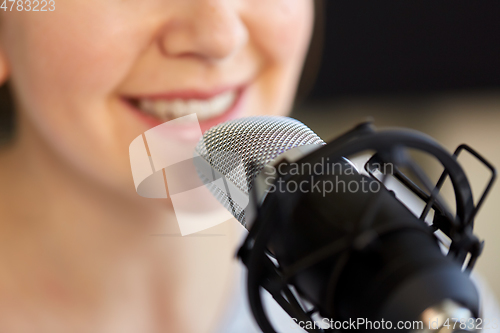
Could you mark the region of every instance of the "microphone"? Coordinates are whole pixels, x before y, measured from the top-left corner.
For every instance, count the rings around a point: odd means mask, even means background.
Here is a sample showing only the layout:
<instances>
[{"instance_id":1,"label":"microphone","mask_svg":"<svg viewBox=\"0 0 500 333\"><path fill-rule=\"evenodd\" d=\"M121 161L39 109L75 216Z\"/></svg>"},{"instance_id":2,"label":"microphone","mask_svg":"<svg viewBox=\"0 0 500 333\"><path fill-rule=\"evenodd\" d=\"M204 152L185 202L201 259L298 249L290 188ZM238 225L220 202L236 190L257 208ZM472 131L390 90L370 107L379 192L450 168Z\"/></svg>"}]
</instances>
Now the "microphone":
<instances>
[{"instance_id":1,"label":"microphone","mask_svg":"<svg viewBox=\"0 0 500 333\"><path fill-rule=\"evenodd\" d=\"M206 132L196 148L195 164L200 178L219 201L250 231L237 255L248 268L247 286L250 306L257 322L264 333L276 332L262 306L261 289L267 290L284 310L297 322L310 324L303 327L309 332L330 332L355 328L362 331L385 329L408 332L475 332L479 325L479 297L469 275L484 245L473 234L474 219L497 175L494 167L468 145L460 145L452 155L432 139L419 132L398 129L377 131L371 123L363 123L327 144L305 125L291 118L262 116L238 119L217 125ZM492 173L489 183L478 201L474 204L470 184L456 157L463 151L467 151L485 165ZM411 151L418 151L434 157L445 169L435 186L412 157ZM398 194L386 187L387 180L395 180L422 201L424 207L418 217L399 199ZM455 212L449 209L438 192L448 178L451 182L455 195ZM361 172L346 158L367 151L372 155ZM409 327L405 324L419 321L420 325Z\"/></svg>"}]
</instances>

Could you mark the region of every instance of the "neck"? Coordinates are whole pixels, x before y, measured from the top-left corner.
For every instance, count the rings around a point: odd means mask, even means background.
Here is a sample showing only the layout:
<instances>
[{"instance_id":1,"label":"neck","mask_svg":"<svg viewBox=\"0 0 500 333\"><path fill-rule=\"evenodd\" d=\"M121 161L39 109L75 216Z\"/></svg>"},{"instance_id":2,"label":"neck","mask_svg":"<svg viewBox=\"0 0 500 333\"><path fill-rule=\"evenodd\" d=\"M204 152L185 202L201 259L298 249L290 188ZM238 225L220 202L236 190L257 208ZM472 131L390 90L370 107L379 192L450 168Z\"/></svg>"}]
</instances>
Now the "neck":
<instances>
[{"instance_id":1,"label":"neck","mask_svg":"<svg viewBox=\"0 0 500 333\"><path fill-rule=\"evenodd\" d=\"M166 200L152 200L121 193L91 178L62 160L27 123L19 128L17 139L0 153L0 182L6 187L0 193L0 235L4 235L3 249L0 253L8 253L16 257L3 262L16 262L15 266L0 268L13 273L3 280L0 270L0 293L3 286L10 290L25 290L26 297L32 299L34 289L41 293L41 300L51 299L60 305L73 304L95 308L96 304L104 304L111 292L113 283L143 294L154 294L156 301L168 298L172 301L162 306L172 309L172 316L187 317L182 312L194 313L192 302L201 294L207 294L205 281L215 281L209 293L214 299L206 299L212 304L218 301L222 303L232 261L238 231L233 224L225 223L204 232L215 237L181 237L170 202ZM158 298L158 293L147 292L154 286L160 287L165 298ZM202 309L207 315L207 325L215 313ZM214 266L206 272L198 271L209 264ZM124 271L135 271L134 276L124 275ZM207 306L203 301L198 300L199 306ZM205 284L199 281L200 272Z\"/></svg>"}]
</instances>

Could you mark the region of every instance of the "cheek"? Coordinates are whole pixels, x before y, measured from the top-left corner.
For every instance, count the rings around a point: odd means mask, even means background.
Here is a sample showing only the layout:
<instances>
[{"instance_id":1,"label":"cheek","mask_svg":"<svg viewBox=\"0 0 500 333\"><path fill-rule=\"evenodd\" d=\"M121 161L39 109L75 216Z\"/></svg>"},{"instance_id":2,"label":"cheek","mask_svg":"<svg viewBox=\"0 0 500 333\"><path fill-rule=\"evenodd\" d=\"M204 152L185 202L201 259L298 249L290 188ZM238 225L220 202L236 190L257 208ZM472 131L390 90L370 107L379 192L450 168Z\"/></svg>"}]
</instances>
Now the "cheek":
<instances>
[{"instance_id":1,"label":"cheek","mask_svg":"<svg viewBox=\"0 0 500 333\"><path fill-rule=\"evenodd\" d=\"M114 159L126 160L115 154L118 145L120 151L126 151L131 140L119 141L121 134L111 111L113 92L126 75L142 48L149 42L145 36L150 36L143 25L142 30L130 23L127 13L118 13L111 15L101 7L87 5L76 1L59 1L56 12L38 13L24 13L4 19L2 30L2 38L10 65L12 83L19 104L20 110L42 135L45 140L63 156L87 171L93 173L104 165L116 166ZM92 165L99 161L101 165Z\"/></svg>"},{"instance_id":2,"label":"cheek","mask_svg":"<svg viewBox=\"0 0 500 333\"><path fill-rule=\"evenodd\" d=\"M290 111L294 98L296 88L300 75L303 62L309 43L313 25L314 8L312 0L249 0L246 17L252 42L263 61L264 67L260 77L259 84L255 92L257 97L250 108L256 112L267 114L285 115Z\"/></svg>"},{"instance_id":3,"label":"cheek","mask_svg":"<svg viewBox=\"0 0 500 333\"><path fill-rule=\"evenodd\" d=\"M130 8L112 5L113 1L86 1L80 0L66 1L62 0L57 2L57 10L52 12L36 13L31 12L15 13L10 17L3 17L2 38L10 65L11 80L22 110L36 118L37 125L53 127L62 123L77 122L80 130L85 131L85 126L92 127L92 137L109 134L110 117L109 112L104 111L114 91L126 75L141 51L149 42L150 31L148 25L135 23L140 19L133 20Z\"/></svg>"},{"instance_id":4,"label":"cheek","mask_svg":"<svg viewBox=\"0 0 500 333\"><path fill-rule=\"evenodd\" d=\"M82 5L64 6L69 3L62 2L56 11L42 15L31 13L21 14L17 20L7 20L11 23L6 29L9 57L11 64L13 81L20 86L18 91L25 94L19 97L24 101L38 100L37 106L48 102L53 105L63 103L88 103L109 93L126 73L126 69L133 60L136 47L133 43L133 36L126 30L119 27L127 26L113 21L113 17L103 15L102 8ZM130 43L122 43L125 36Z\"/></svg>"},{"instance_id":5,"label":"cheek","mask_svg":"<svg viewBox=\"0 0 500 333\"><path fill-rule=\"evenodd\" d=\"M249 1L248 14L248 24L251 30L251 34L254 41L266 54L269 61L280 63L285 63L300 60L305 52L312 32L314 9L312 0L253 0Z\"/></svg>"}]
</instances>

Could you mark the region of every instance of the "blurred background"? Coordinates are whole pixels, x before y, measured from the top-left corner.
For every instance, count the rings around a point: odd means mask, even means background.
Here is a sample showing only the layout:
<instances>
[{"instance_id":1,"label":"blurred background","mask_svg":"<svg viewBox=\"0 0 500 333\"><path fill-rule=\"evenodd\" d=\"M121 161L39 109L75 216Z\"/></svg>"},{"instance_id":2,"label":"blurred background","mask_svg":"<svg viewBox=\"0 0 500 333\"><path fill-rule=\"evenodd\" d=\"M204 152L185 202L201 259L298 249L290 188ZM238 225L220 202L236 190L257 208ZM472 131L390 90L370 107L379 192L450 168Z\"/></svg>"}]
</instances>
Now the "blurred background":
<instances>
[{"instance_id":1,"label":"blurred background","mask_svg":"<svg viewBox=\"0 0 500 333\"><path fill-rule=\"evenodd\" d=\"M500 169L500 35L500 0L462 0L326 0L323 5L300 89L299 100L293 114L326 140L334 138L368 117L374 117L376 127L407 127L427 133L452 152L461 143L469 144ZM500 183L497 182L476 220L476 234L486 242L485 249L476 266L476 270L486 279L498 298L500 294ZM478 193L485 185L486 170L470 159L464 158L463 163L477 199Z\"/></svg>"}]
</instances>

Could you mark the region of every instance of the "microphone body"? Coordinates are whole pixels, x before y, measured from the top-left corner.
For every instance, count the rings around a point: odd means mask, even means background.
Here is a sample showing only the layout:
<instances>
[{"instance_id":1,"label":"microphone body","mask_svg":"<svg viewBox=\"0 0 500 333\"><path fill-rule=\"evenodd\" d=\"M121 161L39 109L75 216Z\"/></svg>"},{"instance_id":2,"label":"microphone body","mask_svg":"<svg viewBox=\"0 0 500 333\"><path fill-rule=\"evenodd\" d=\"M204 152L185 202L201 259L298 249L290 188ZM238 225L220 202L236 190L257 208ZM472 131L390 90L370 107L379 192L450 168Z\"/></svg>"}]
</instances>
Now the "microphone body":
<instances>
[{"instance_id":1,"label":"microphone body","mask_svg":"<svg viewBox=\"0 0 500 333\"><path fill-rule=\"evenodd\" d=\"M279 261L281 270L285 272L299 261L311 254L326 249L333 244L339 244L337 249L332 250L327 258L296 273L289 281L308 301L317 306L320 315L325 318L335 318L340 321L357 318L367 318L371 320L410 321L418 319L424 310L449 298L463 305L478 316L479 300L477 292L469 277L461 272L460 264L443 255L430 228L416 217L383 186L376 193L369 191L333 191L325 197L320 191L299 196L297 201L286 199L287 194L283 194L282 209L290 212L288 220L275 215L274 220L273 234L269 237L269 249ZM378 182L363 175L333 175L316 177L315 181L343 184L366 182L367 186ZM356 222L366 220L367 210L376 199L378 208L370 218L371 224L364 232L355 232ZM264 200L261 210L271 212L275 209ZM347 250L343 249L348 246L352 246Z\"/></svg>"}]
</instances>

